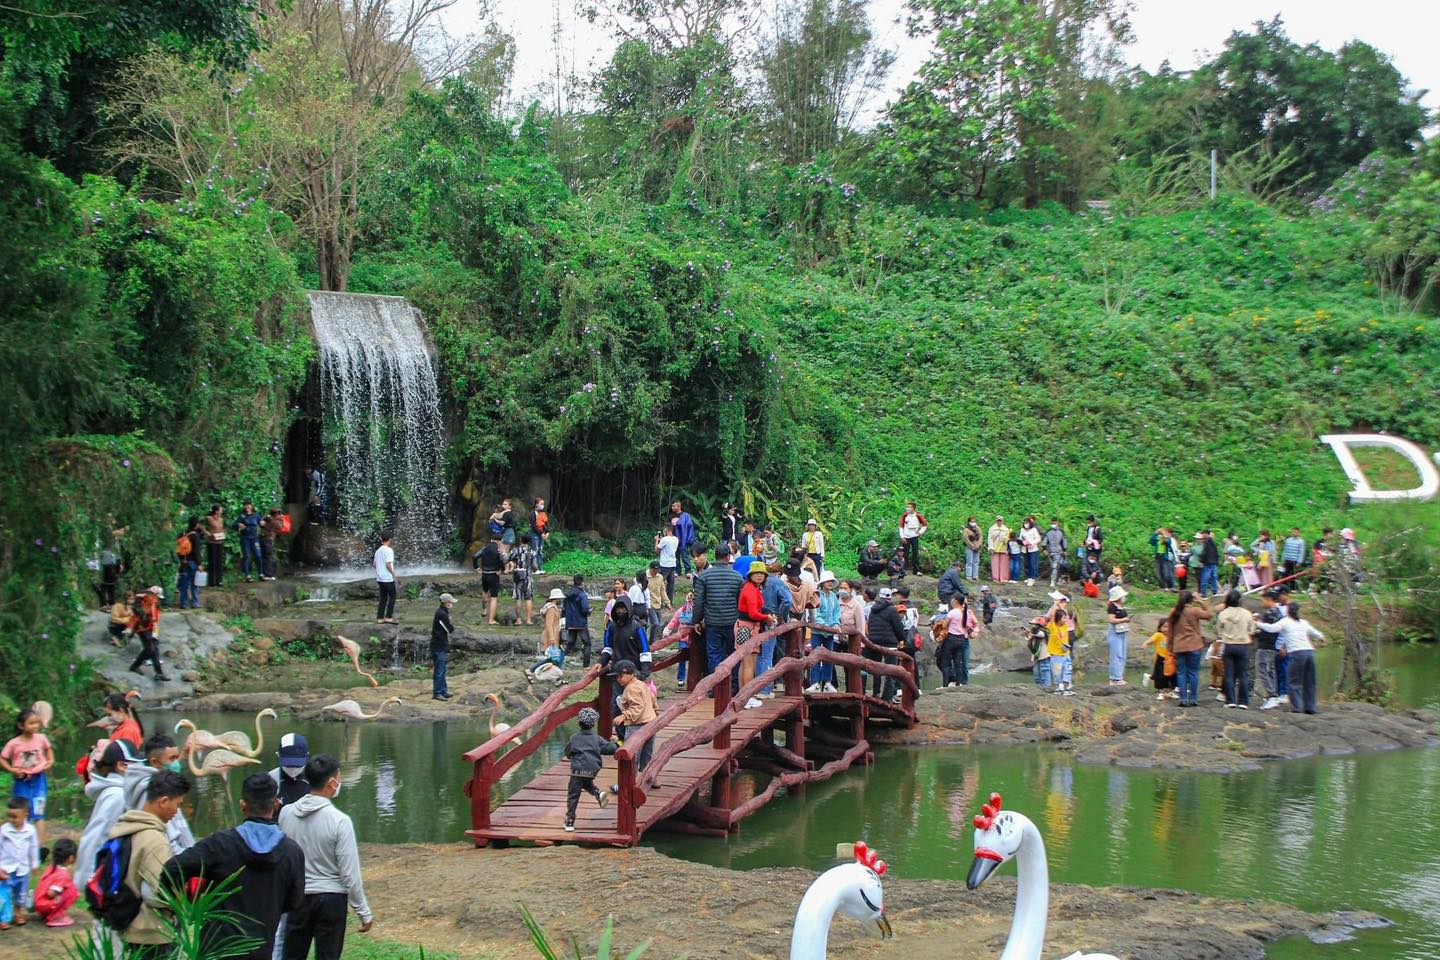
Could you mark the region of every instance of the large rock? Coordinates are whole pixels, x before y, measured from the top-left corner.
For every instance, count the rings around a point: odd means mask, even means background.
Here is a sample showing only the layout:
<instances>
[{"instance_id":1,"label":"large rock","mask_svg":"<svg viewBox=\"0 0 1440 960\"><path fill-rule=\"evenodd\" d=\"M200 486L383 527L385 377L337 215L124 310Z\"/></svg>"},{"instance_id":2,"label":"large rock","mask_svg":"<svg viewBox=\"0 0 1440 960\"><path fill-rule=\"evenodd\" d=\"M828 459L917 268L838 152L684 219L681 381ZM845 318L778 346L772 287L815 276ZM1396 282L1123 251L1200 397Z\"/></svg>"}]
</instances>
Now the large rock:
<instances>
[{"instance_id":1,"label":"large rock","mask_svg":"<svg viewBox=\"0 0 1440 960\"><path fill-rule=\"evenodd\" d=\"M156 682L151 668L147 664L138 675L127 668L139 651L139 641L131 639L120 649L110 644L107 628L108 618L104 613L90 613L84 620L78 654L90 660L109 685L120 690L136 689L148 705L163 704L193 696L201 664L206 658L229 647L235 638L234 634L205 614L165 610L162 614L157 633L165 669L171 680L165 683Z\"/></svg>"},{"instance_id":2,"label":"large rock","mask_svg":"<svg viewBox=\"0 0 1440 960\"><path fill-rule=\"evenodd\" d=\"M295 546L296 554L302 562L310 566L327 567L336 567L363 563L371 554L367 544L357 536L331 527L308 523L302 528Z\"/></svg>"}]
</instances>

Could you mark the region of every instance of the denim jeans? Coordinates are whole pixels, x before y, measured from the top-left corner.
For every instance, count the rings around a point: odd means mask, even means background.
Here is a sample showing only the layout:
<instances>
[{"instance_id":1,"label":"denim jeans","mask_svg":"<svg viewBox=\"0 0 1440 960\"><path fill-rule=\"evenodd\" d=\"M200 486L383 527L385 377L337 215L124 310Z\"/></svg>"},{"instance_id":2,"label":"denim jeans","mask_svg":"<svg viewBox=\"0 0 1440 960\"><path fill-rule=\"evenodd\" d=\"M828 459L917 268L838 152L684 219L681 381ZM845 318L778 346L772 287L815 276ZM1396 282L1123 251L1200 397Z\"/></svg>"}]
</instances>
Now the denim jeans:
<instances>
[{"instance_id":1,"label":"denim jeans","mask_svg":"<svg viewBox=\"0 0 1440 960\"><path fill-rule=\"evenodd\" d=\"M1290 686L1289 681L1288 660L1281 657L1277 650L1275 663L1276 669L1276 697L1287 697Z\"/></svg>"},{"instance_id":2,"label":"denim jeans","mask_svg":"<svg viewBox=\"0 0 1440 960\"><path fill-rule=\"evenodd\" d=\"M1200 570L1199 586L1201 594L1207 596L1212 596L1219 592L1218 565L1214 564L1203 564Z\"/></svg>"},{"instance_id":3,"label":"denim jeans","mask_svg":"<svg viewBox=\"0 0 1440 960\"><path fill-rule=\"evenodd\" d=\"M1049 660L1051 679L1054 685L1058 686L1071 683L1072 679L1072 661L1069 655L1058 656L1052 655Z\"/></svg>"},{"instance_id":4,"label":"denim jeans","mask_svg":"<svg viewBox=\"0 0 1440 960\"><path fill-rule=\"evenodd\" d=\"M248 538L242 537L240 541L242 560L242 574L248 578L251 574L251 566L253 562L256 575L263 576L263 566L259 538Z\"/></svg>"},{"instance_id":5,"label":"denim jeans","mask_svg":"<svg viewBox=\"0 0 1440 960\"><path fill-rule=\"evenodd\" d=\"M196 576L199 564L191 558L181 561L178 579L179 607L184 610L188 607L199 608L199 588L196 582Z\"/></svg>"},{"instance_id":6,"label":"denim jeans","mask_svg":"<svg viewBox=\"0 0 1440 960\"><path fill-rule=\"evenodd\" d=\"M1317 708L1317 679L1313 651L1303 650L1287 653L1287 666L1290 704L1292 711L1298 712L1315 713Z\"/></svg>"},{"instance_id":7,"label":"denim jeans","mask_svg":"<svg viewBox=\"0 0 1440 960\"><path fill-rule=\"evenodd\" d=\"M1050 662L1050 658L1036 660L1032 669L1033 680L1036 685L1042 687L1049 687L1052 683L1052 678Z\"/></svg>"},{"instance_id":8,"label":"denim jeans","mask_svg":"<svg viewBox=\"0 0 1440 960\"><path fill-rule=\"evenodd\" d=\"M690 551L690 544L682 544L676 554L681 574L690 574L693 570L693 560Z\"/></svg>"},{"instance_id":9,"label":"denim jeans","mask_svg":"<svg viewBox=\"0 0 1440 960\"><path fill-rule=\"evenodd\" d=\"M1032 580L1038 578L1039 574L1039 550L1028 552L1024 555L1025 565L1025 577Z\"/></svg>"},{"instance_id":10,"label":"denim jeans","mask_svg":"<svg viewBox=\"0 0 1440 960\"><path fill-rule=\"evenodd\" d=\"M704 633L707 661L707 674L714 672L723 660L734 652L734 624L719 626L706 624Z\"/></svg>"},{"instance_id":11,"label":"denim jeans","mask_svg":"<svg viewBox=\"0 0 1440 960\"><path fill-rule=\"evenodd\" d=\"M1175 585L1174 574L1174 563L1167 555L1157 554L1154 559L1157 586L1161 589L1173 589Z\"/></svg>"},{"instance_id":12,"label":"denim jeans","mask_svg":"<svg viewBox=\"0 0 1440 960\"><path fill-rule=\"evenodd\" d=\"M1177 678L1181 703L1198 703L1198 690L1200 666L1204 653L1204 649L1174 654L1177 666Z\"/></svg>"},{"instance_id":13,"label":"denim jeans","mask_svg":"<svg viewBox=\"0 0 1440 960\"><path fill-rule=\"evenodd\" d=\"M534 553L534 565L537 572L543 570L544 550L544 536L538 533L534 533L532 539L532 545Z\"/></svg>"},{"instance_id":14,"label":"denim jeans","mask_svg":"<svg viewBox=\"0 0 1440 960\"><path fill-rule=\"evenodd\" d=\"M1009 580L1016 581L1022 579L1022 571L1023 555L1019 554L1011 554L1009 557Z\"/></svg>"},{"instance_id":15,"label":"denim jeans","mask_svg":"<svg viewBox=\"0 0 1440 960\"><path fill-rule=\"evenodd\" d=\"M980 575L980 553L979 549L965 546L965 578L973 580L978 579Z\"/></svg>"},{"instance_id":16,"label":"denim jeans","mask_svg":"<svg viewBox=\"0 0 1440 960\"><path fill-rule=\"evenodd\" d=\"M1123 680L1127 660L1128 648L1128 631L1120 631L1116 629L1116 625L1112 624L1108 627L1107 636L1109 655L1109 679L1113 681L1118 680Z\"/></svg>"},{"instance_id":17,"label":"denim jeans","mask_svg":"<svg viewBox=\"0 0 1440 960\"><path fill-rule=\"evenodd\" d=\"M440 651L432 650L433 680L432 693L436 696L448 696L447 669L448 651Z\"/></svg>"},{"instance_id":18,"label":"denim jeans","mask_svg":"<svg viewBox=\"0 0 1440 960\"><path fill-rule=\"evenodd\" d=\"M1067 558L1062 554L1056 554L1052 553L1050 556L1050 585L1055 586L1061 577L1067 573Z\"/></svg>"},{"instance_id":19,"label":"denim jeans","mask_svg":"<svg viewBox=\"0 0 1440 960\"><path fill-rule=\"evenodd\" d=\"M967 685L969 677L968 664L970 640L962 636L947 635L939 649L939 663L942 684L955 683L959 685Z\"/></svg>"},{"instance_id":20,"label":"denim jeans","mask_svg":"<svg viewBox=\"0 0 1440 960\"><path fill-rule=\"evenodd\" d=\"M762 643L757 654L755 672L757 677L774 666L775 655L778 639L773 637ZM766 694L773 693L774 683L766 685L761 692Z\"/></svg>"},{"instance_id":21,"label":"denim jeans","mask_svg":"<svg viewBox=\"0 0 1440 960\"><path fill-rule=\"evenodd\" d=\"M826 683L835 684L835 668L833 663L821 662L811 668L810 679L811 684L822 684ZM812 646L816 649L822 648L832 650L836 650L836 638L831 634L812 631Z\"/></svg>"}]
</instances>

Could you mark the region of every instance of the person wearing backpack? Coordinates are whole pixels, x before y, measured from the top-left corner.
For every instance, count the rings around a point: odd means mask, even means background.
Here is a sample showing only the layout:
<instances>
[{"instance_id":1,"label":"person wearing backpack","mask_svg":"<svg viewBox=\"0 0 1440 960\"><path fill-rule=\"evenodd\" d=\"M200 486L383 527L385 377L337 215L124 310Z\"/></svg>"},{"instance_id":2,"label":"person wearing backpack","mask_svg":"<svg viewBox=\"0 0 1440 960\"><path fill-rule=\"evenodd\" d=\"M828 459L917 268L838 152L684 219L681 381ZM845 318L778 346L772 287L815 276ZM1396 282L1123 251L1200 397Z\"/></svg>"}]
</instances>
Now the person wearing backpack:
<instances>
[{"instance_id":1,"label":"person wearing backpack","mask_svg":"<svg viewBox=\"0 0 1440 960\"><path fill-rule=\"evenodd\" d=\"M95 873L97 856L108 837L111 829L125 811L124 778L130 764L143 762L130 740L114 739L105 747L98 761L89 766L89 779L84 788L85 796L93 802L92 811L79 841L75 871L75 877L83 883Z\"/></svg>"},{"instance_id":2,"label":"person wearing backpack","mask_svg":"<svg viewBox=\"0 0 1440 960\"><path fill-rule=\"evenodd\" d=\"M159 645L157 633L160 616L160 601L163 597L163 589L157 585L149 588L139 596L136 611L129 624L130 631L141 640L141 650L129 667L131 672L140 673L141 666L148 661L153 664L155 682L167 682L171 679L165 674L159 655Z\"/></svg>"},{"instance_id":3,"label":"person wearing backpack","mask_svg":"<svg viewBox=\"0 0 1440 960\"><path fill-rule=\"evenodd\" d=\"M246 778L242 787L241 810L244 820L234 829L217 831L188 850L173 857L164 869L165 879L177 890L193 879L215 886L234 874L239 876L234 888L222 905L230 917L207 925L204 941L215 944L230 936L258 940L258 945L238 960L270 960L282 915L302 908L305 897L305 856L298 845L282 833L275 820L281 808L275 781L265 773L255 773Z\"/></svg>"},{"instance_id":4,"label":"person wearing backpack","mask_svg":"<svg viewBox=\"0 0 1440 960\"><path fill-rule=\"evenodd\" d=\"M200 525L200 518L192 517L185 532L175 540L175 553L178 561L177 590L179 594L179 605L180 609L199 608L199 588L196 581L199 568L199 559L203 536L199 529Z\"/></svg>"},{"instance_id":5,"label":"person wearing backpack","mask_svg":"<svg viewBox=\"0 0 1440 960\"><path fill-rule=\"evenodd\" d=\"M169 929L161 915L161 874L173 854L165 833L168 822L174 817L192 786L188 779L180 774L165 769L154 774L147 785L143 807L123 813L115 824L97 858L95 871L86 884L86 899L92 913L101 924L118 934L126 949L126 960L162 960L173 953Z\"/></svg>"}]
</instances>

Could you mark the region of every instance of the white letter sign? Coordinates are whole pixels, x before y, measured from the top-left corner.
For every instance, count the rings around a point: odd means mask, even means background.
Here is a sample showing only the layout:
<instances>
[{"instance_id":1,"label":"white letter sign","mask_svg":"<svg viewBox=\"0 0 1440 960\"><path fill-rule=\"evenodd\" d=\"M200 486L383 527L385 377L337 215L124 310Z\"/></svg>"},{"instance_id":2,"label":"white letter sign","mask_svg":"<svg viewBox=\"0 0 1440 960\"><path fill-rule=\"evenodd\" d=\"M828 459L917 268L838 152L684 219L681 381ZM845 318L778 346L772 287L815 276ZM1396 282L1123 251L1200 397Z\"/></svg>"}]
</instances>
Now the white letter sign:
<instances>
[{"instance_id":1,"label":"white letter sign","mask_svg":"<svg viewBox=\"0 0 1440 960\"><path fill-rule=\"evenodd\" d=\"M1429 501L1440 492L1440 473L1421 449L1407 440L1381 434L1338 434L1321 436L1320 440L1332 447L1341 465L1354 487L1349 496L1352 502L1407 500ZM1376 490L1372 488L1365 474L1351 451L1351 447L1377 447L1389 449L1401 455L1414 466L1420 476L1420 485L1408 490Z\"/></svg>"}]
</instances>

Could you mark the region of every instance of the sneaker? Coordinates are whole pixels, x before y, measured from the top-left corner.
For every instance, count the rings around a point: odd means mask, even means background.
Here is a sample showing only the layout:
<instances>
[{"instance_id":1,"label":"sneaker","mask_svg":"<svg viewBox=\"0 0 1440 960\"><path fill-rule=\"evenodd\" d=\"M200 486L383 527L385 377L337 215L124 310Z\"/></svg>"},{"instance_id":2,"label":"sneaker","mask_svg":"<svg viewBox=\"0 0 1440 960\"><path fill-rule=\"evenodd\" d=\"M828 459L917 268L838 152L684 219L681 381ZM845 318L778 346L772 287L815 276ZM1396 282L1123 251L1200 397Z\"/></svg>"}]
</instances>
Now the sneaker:
<instances>
[{"instance_id":1,"label":"sneaker","mask_svg":"<svg viewBox=\"0 0 1440 960\"><path fill-rule=\"evenodd\" d=\"M597 802L600 808L604 809L608 807L610 797L610 793L602 792L597 798Z\"/></svg>"},{"instance_id":2,"label":"sneaker","mask_svg":"<svg viewBox=\"0 0 1440 960\"><path fill-rule=\"evenodd\" d=\"M763 700L770 700L774 698L775 694L772 692L764 692L757 694L757 698Z\"/></svg>"},{"instance_id":3,"label":"sneaker","mask_svg":"<svg viewBox=\"0 0 1440 960\"><path fill-rule=\"evenodd\" d=\"M763 706L763 702L755 697L751 697L744 706L744 709L754 709Z\"/></svg>"},{"instance_id":4,"label":"sneaker","mask_svg":"<svg viewBox=\"0 0 1440 960\"><path fill-rule=\"evenodd\" d=\"M1226 699L1224 693L1218 693L1215 698L1219 702L1225 702Z\"/></svg>"},{"instance_id":5,"label":"sneaker","mask_svg":"<svg viewBox=\"0 0 1440 960\"><path fill-rule=\"evenodd\" d=\"M812 683L804 689L803 693L810 694L814 694L824 692L821 683Z\"/></svg>"},{"instance_id":6,"label":"sneaker","mask_svg":"<svg viewBox=\"0 0 1440 960\"><path fill-rule=\"evenodd\" d=\"M1035 582L1033 578L1027 578L1024 582L1027 587L1033 587Z\"/></svg>"},{"instance_id":7,"label":"sneaker","mask_svg":"<svg viewBox=\"0 0 1440 960\"><path fill-rule=\"evenodd\" d=\"M1245 710L1249 710L1249 705L1246 703L1241 703L1236 705L1238 709Z\"/></svg>"},{"instance_id":8,"label":"sneaker","mask_svg":"<svg viewBox=\"0 0 1440 960\"><path fill-rule=\"evenodd\" d=\"M1267 711L1272 709L1276 706L1276 702L1275 698L1268 698L1261 704L1260 709L1263 711Z\"/></svg>"},{"instance_id":9,"label":"sneaker","mask_svg":"<svg viewBox=\"0 0 1440 960\"><path fill-rule=\"evenodd\" d=\"M1233 709L1237 707L1237 704L1233 703L1229 703L1225 703L1225 708L1229 709Z\"/></svg>"},{"instance_id":10,"label":"sneaker","mask_svg":"<svg viewBox=\"0 0 1440 960\"><path fill-rule=\"evenodd\" d=\"M902 703L902 696L900 693L896 693L891 699L891 703L896 704Z\"/></svg>"},{"instance_id":11,"label":"sneaker","mask_svg":"<svg viewBox=\"0 0 1440 960\"><path fill-rule=\"evenodd\" d=\"M1066 696L1067 697L1076 695L1074 690L1067 688L1061 692L1062 696Z\"/></svg>"},{"instance_id":12,"label":"sneaker","mask_svg":"<svg viewBox=\"0 0 1440 960\"><path fill-rule=\"evenodd\" d=\"M827 682L823 685L822 692L827 693L837 693L838 691L837 687L832 683Z\"/></svg>"},{"instance_id":13,"label":"sneaker","mask_svg":"<svg viewBox=\"0 0 1440 960\"><path fill-rule=\"evenodd\" d=\"M565 832L575 832L575 827L573 823L566 821L563 828Z\"/></svg>"},{"instance_id":14,"label":"sneaker","mask_svg":"<svg viewBox=\"0 0 1440 960\"><path fill-rule=\"evenodd\" d=\"M607 789L610 794L619 795L619 784L611 784Z\"/></svg>"},{"instance_id":15,"label":"sneaker","mask_svg":"<svg viewBox=\"0 0 1440 960\"><path fill-rule=\"evenodd\" d=\"M946 686L948 690L948 688L956 688L958 683L954 682L949 682Z\"/></svg>"},{"instance_id":16,"label":"sneaker","mask_svg":"<svg viewBox=\"0 0 1440 960\"><path fill-rule=\"evenodd\" d=\"M1168 699L1167 695L1163 692L1156 694L1156 701L1164 701Z\"/></svg>"}]
</instances>

